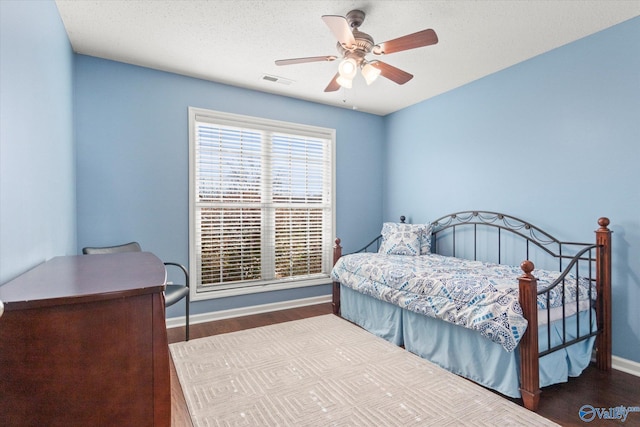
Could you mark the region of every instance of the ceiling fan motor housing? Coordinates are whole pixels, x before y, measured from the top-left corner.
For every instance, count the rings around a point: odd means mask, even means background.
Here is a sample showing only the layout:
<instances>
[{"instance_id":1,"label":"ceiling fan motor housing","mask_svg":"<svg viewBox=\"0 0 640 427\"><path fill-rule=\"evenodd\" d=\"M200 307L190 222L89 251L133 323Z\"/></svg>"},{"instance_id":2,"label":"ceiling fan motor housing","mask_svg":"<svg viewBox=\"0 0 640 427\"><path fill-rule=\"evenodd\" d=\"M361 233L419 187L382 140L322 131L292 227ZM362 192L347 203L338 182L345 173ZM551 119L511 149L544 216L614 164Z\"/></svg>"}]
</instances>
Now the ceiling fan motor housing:
<instances>
[{"instance_id":1,"label":"ceiling fan motor housing","mask_svg":"<svg viewBox=\"0 0 640 427\"><path fill-rule=\"evenodd\" d=\"M370 53L374 45L374 39L369 35L354 28L353 33L355 41L355 45L350 49L343 47L341 43L337 42L337 48L341 56L345 58L353 58L359 64L363 61L365 56Z\"/></svg>"}]
</instances>

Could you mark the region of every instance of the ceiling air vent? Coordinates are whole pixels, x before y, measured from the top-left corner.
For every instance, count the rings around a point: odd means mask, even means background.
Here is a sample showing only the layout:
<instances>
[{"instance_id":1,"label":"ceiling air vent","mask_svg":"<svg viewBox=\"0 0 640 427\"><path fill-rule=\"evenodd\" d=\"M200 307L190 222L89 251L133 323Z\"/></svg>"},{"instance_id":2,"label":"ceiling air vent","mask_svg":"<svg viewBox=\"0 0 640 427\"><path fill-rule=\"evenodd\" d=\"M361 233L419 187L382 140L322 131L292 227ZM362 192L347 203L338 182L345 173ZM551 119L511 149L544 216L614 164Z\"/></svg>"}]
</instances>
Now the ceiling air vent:
<instances>
[{"instance_id":1,"label":"ceiling air vent","mask_svg":"<svg viewBox=\"0 0 640 427\"><path fill-rule=\"evenodd\" d=\"M277 76L264 74L263 76L262 74L261 80L267 81L270 82L277 83L285 85L291 85L294 81L292 80Z\"/></svg>"}]
</instances>

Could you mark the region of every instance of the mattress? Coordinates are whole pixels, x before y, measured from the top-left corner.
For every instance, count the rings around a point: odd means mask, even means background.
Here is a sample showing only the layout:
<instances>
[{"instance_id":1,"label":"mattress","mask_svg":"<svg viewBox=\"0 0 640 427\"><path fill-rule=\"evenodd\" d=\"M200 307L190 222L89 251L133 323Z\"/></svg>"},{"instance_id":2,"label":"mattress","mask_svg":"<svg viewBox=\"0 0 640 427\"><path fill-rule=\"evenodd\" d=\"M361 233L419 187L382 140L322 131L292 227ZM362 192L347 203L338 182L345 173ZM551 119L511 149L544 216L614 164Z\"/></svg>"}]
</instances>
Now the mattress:
<instances>
[{"instance_id":1,"label":"mattress","mask_svg":"<svg viewBox=\"0 0 640 427\"><path fill-rule=\"evenodd\" d=\"M341 257L332 270L332 280L358 292L418 314L438 319L475 331L486 338L500 345L508 352L513 351L527 328L527 321L523 316L518 297L518 277L523 274L519 267L474 261L434 254L417 256L387 255L376 253L358 253ZM546 296L542 295L537 300L540 322L554 321L564 311L567 316L581 310L588 310L596 296L595 288L589 279L567 276L564 286L557 286ZM538 289L545 288L555 281L560 272L535 270L534 274L538 280Z\"/></svg>"}]
</instances>

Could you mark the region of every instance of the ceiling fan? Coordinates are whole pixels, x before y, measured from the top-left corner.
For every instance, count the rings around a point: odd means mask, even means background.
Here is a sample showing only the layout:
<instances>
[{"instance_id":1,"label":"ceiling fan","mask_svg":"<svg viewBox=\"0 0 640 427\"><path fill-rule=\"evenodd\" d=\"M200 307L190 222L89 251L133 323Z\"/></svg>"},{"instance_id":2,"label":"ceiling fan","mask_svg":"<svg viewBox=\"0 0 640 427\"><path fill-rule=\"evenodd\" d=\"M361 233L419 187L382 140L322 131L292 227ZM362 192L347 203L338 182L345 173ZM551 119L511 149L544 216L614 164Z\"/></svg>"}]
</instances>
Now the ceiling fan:
<instances>
[{"instance_id":1,"label":"ceiling fan","mask_svg":"<svg viewBox=\"0 0 640 427\"><path fill-rule=\"evenodd\" d=\"M359 67L368 86L380 75L400 85L404 84L413 78L413 75L379 60L369 60L365 57L370 53L377 55L383 55L436 44L438 40L436 33L431 29L424 30L381 43L375 44L372 36L358 30L365 18L365 13L360 10L352 10L345 17L336 15L322 15L323 20L337 39L337 49L342 60L337 73L324 91L329 92L336 91L341 87L350 88ZM276 60L275 62L278 66L311 62L334 61L339 56L330 55Z\"/></svg>"}]
</instances>

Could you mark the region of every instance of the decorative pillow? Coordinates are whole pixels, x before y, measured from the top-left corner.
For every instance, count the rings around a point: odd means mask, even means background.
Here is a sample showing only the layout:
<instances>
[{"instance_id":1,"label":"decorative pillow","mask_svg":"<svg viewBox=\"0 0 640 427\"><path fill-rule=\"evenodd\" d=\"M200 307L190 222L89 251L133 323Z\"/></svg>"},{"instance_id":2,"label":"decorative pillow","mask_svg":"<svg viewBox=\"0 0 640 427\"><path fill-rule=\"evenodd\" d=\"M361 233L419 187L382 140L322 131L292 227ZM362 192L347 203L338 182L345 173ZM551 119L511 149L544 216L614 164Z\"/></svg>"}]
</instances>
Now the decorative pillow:
<instances>
[{"instance_id":1,"label":"decorative pillow","mask_svg":"<svg viewBox=\"0 0 640 427\"><path fill-rule=\"evenodd\" d=\"M427 231L430 230L430 226L422 224L383 223L382 233L382 243L379 249L379 253L391 255L409 255L414 256L423 254L423 250L425 250L425 245L424 241L427 240L426 253L429 253L430 247L430 232L427 236Z\"/></svg>"},{"instance_id":2,"label":"decorative pillow","mask_svg":"<svg viewBox=\"0 0 640 427\"><path fill-rule=\"evenodd\" d=\"M426 255L431 253L432 230L432 223L428 223L424 225L425 229L422 235L420 250L420 255Z\"/></svg>"},{"instance_id":3,"label":"decorative pillow","mask_svg":"<svg viewBox=\"0 0 640 427\"><path fill-rule=\"evenodd\" d=\"M430 223L424 224L385 223L384 223L381 234L383 238L382 243L379 249L379 253L387 254L406 255L423 255L430 254L431 238L431 231L432 227Z\"/></svg>"}]
</instances>

